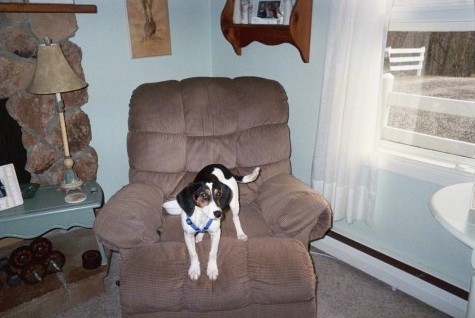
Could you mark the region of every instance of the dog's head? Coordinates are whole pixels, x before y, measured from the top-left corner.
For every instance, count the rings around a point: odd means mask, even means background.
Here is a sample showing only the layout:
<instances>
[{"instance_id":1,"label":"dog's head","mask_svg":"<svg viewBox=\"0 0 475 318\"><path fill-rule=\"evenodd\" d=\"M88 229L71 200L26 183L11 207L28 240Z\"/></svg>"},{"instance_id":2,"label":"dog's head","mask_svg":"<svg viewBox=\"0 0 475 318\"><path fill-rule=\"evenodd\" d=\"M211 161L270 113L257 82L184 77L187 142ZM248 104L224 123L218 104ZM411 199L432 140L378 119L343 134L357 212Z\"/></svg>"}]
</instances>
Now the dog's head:
<instances>
[{"instance_id":1,"label":"dog's head","mask_svg":"<svg viewBox=\"0 0 475 318\"><path fill-rule=\"evenodd\" d=\"M181 191L177 196L177 201L180 206L188 216L192 215L196 207L202 210L209 219L217 219L221 218L224 209L228 206L232 196L231 189L224 184L216 180L212 182L195 182L190 184Z\"/></svg>"}]
</instances>

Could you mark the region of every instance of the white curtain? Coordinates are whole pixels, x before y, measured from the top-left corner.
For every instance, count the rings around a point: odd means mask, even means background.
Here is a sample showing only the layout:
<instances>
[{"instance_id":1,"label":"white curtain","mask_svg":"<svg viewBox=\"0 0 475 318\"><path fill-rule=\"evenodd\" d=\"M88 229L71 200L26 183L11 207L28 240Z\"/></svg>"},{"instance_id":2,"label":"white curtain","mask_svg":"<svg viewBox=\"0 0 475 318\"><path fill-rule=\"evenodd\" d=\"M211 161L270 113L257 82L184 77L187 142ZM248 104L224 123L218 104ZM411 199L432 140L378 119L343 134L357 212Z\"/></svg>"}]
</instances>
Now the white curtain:
<instances>
[{"instance_id":1,"label":"white curtain","mask_svg":"<svg viewBox=\"0 0 475 318\"><path fill-rule=\"evenodd\" d=\"M368 0L333 0L331 4L325 57L323 85L312 175L312 186L328 200L334 212L334 220L345 220L350 223L357 219L371 223L374 210L377 180L376 153L379 130L379 105L381 78L388 20L391 5L389 0L380 1Z\"/></svg>"}]
</instances>

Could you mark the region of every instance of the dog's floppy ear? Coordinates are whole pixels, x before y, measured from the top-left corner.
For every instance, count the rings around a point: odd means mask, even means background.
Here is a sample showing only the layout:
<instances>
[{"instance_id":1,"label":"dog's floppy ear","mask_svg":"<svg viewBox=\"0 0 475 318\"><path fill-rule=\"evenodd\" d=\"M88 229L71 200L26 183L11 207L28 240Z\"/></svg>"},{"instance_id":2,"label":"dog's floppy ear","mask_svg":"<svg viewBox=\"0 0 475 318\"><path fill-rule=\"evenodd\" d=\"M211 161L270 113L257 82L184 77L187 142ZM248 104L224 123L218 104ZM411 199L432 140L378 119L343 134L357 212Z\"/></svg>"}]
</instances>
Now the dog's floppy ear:
<instances>
[{"instance_id":1,"label":"dog's floppy ear","mask_svg":"<svg viewBox=\"0 0 475 318\"><path fill-rule=\"evenodd\" d=\"M195 207L194 195L196 191L199 186L198 184L190 184L182 190L177 196L177 201L180 206L185 212L189 217L193 214Z\"/></svg>"},{"instance_id":2,"label":"dog's floppy ear","mask_svg":"<svg viewBox=\"0 0 475 318\"><path fill-rule=\"evenodd\" d=\"M221 209L223 209L229 206L229 204L232 198L232 192L230 188L226 185L222 183L221 184L221 197L218 204Z\"/></svg>"}]
</instances>

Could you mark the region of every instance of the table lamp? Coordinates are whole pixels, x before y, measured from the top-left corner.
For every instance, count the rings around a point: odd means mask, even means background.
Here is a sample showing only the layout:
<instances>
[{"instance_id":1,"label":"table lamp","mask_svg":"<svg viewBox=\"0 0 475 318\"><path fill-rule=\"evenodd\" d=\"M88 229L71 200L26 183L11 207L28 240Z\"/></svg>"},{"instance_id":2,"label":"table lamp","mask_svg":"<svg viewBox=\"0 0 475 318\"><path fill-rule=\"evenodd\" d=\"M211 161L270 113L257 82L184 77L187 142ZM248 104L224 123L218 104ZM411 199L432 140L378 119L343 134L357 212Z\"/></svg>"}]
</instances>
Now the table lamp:
<instances>
[{"instance_id":1,"label":"table lamp","mask_svg":"<svg viewBox=\"0 0 475 318\"><path fill-rule=\"evenodd\" d=\"M42 95L51 94L55 94L56 108L59 116L64 152L64 163L66 170L64 174L64 178L59 187L66 191L65 201L69 203L82 202L86 197L85 193L80 192L68 193L70 190L77 189L81 190L83 182L77 175L73 169L74 161L70 154L64 113L65 107L60 93L78 90L87 86L87 83L76 75L67 61L59 44L53 44L49 38L45 38L45 44L38 45L37 61L35 73L32 81L27 89L30 93Z\"/></svg>"}]
</instances>

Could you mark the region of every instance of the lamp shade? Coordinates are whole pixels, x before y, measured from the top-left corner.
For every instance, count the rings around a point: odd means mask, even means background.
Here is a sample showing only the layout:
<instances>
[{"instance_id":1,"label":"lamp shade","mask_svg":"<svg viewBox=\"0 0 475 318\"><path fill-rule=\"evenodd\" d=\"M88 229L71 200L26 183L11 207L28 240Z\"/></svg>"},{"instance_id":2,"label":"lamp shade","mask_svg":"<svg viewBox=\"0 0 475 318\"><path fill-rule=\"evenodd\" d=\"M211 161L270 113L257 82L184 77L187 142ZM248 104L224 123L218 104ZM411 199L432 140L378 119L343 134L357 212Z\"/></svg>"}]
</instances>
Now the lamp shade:
<instances>
[{"instance_id":1,"label":"lamp shade","mask_svg":"<svg viewBox=\"0 0 475 318\"><path fill-rule=\"evenodd\" d=\"M38 47L37 61L35 73L34 77L27 90L31 93L36 94L51 94L72 91L81 89L87 86L86 82L77 76L67 61L62 52L60 45L56 44L45 44Z\"/></svg>"}]
</instances>

